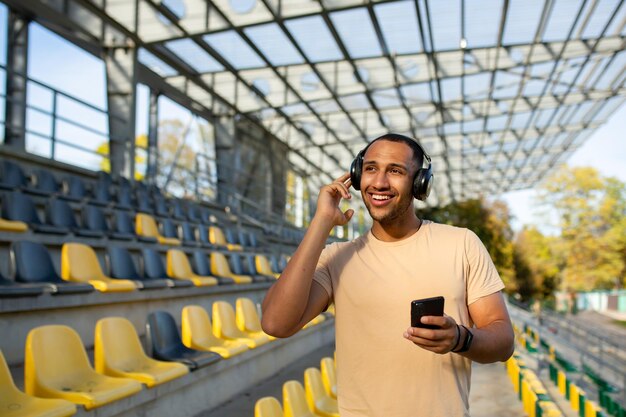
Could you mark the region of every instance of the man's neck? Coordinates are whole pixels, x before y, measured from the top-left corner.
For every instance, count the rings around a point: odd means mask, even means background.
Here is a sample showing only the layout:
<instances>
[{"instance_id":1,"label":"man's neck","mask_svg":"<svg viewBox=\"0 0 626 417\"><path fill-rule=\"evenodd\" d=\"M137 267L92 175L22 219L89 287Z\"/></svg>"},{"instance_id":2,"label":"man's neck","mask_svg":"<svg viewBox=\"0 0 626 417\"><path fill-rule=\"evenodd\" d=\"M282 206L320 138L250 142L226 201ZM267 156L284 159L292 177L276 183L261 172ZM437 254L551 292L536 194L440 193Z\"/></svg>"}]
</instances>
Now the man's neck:
<instances>
[{"instance_id":1,"label":"man's neck","mask_svg":"<svg viewBox=\"0 0 626 417\"><path fill-rule=\"evenodd\" d=\"M413 216L404 220L398 220L390 224L385 224L374 221L374 223L371 229L372 233L376 239L386 242L393 242L405 239L411 236L419 230L422 224L422 220L414 216Z\"/></svg>"}]
</instances>

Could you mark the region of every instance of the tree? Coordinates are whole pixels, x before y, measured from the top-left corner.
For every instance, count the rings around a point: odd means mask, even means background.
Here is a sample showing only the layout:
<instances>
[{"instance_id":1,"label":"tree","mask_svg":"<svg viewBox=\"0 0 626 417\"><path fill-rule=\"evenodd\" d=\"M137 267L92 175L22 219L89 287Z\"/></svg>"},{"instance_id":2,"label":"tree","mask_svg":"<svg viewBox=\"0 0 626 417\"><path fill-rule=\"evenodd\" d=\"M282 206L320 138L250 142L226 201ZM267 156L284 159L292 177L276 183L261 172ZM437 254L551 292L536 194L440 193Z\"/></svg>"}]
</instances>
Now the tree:
<instances>
[{"instance_id":1,"label":"tree","mask_svg":"<svg viewBox=\"0 0 626 417\"><path fill-rule=\"evenodd\" d=\"M563 263L563 257L559 250L559 239L555 237L544 236L536 227L524 227L518 234L514 243L514 256L517 290L524 302L534 298L550 298L558 286L560 267Z\"/></svg>"},{"instance_id":2,"label":"tree","mask_svg":"<svg viewBox=\"0 0 626 417\"><path fill-rule=\"evenodd\" d=\"M626 260L625 224L626 206L626 185L615 178L604 178L594 169L589 167L573 168L563 165L540 185L539 192L540 203L555 210L558 218L558 226L561 232L560 241L564 258L561 280L563 289L568 290L585 291L624 285L624 279Z\"/></svg>"},{"instance_id":3,"label":"tree","mask_svg":"<svg viewBox=\"0 0 626 417\"><path fill-rule=\"evenodd\" d=\"M504 202L496 201L490 204L481 198L459 202L455 202L442 207L431 207L417 210L418 217L432 220L439 223L449 224L470 229L482 240L507 288L507 292L515 290L515 271L513 259L513 232L510 226L510 213L508 207Z\"/></svg>"}]
</instances>

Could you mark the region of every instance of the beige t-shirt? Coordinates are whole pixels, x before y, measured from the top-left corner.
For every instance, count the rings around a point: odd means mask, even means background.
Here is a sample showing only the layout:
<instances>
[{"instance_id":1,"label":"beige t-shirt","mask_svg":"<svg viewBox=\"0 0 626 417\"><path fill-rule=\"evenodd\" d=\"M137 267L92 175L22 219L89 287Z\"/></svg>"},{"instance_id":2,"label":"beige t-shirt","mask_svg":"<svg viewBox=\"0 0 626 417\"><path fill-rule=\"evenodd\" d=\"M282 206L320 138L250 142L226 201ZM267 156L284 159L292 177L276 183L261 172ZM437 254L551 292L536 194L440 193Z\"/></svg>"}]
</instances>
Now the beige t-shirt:
<instances>
[{"instance_id":1,"label":"beige t-shirt","mask_svg":"<svg viewBox=\"0 0 626 417\"><path fill-rule=\"evenodd\" d=\"M424 221L419 231L408 238L397 242L378 241L371 232L353 241L328 245L323 251L313 279L325 288L336 307L336 347L340 417L469 417L468 401L471 372L471 361L459 355L451 353L439 355L420 348L404 338L403 334L410 325L410 301L417 299L441 295L445 297L445 313L466 326L472 326L467 306L480 298L501 290L504 286L483 244L473 232L465 229Z\"/></svg>"}]
</instances>

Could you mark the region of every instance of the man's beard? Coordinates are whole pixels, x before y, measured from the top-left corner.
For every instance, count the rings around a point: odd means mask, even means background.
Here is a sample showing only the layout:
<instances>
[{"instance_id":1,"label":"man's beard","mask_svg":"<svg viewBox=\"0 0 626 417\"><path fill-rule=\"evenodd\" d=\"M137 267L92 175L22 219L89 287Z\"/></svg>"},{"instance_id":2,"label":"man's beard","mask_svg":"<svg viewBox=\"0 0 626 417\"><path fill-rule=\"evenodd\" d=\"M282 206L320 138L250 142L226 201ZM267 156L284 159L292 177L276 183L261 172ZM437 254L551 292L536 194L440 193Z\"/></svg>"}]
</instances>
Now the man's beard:
<instances>
[{"instance_id":1,"label":"man's beard","mask_svg":"<svg viewBox=\"0 0 626 417\"><path fill-rule=\"evenodd\" d=\"M382 213L376 213L377 208L370 205L369 200L365 199L366 203L366 207L369 213L373 220L377 221L380 225L390 225L399 219L411 208L413 200L409 199L405 202L400 200L400 204Z\"/></svg>"}]
</instances>

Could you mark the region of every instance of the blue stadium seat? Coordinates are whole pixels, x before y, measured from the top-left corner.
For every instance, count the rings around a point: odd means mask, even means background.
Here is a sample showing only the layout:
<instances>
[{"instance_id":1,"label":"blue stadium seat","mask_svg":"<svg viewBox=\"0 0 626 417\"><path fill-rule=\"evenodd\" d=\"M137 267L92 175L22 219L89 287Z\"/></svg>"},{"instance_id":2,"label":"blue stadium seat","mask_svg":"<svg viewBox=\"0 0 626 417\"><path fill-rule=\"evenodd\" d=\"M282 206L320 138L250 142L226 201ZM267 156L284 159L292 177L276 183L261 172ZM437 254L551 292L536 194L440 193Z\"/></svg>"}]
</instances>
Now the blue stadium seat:
<instances>
[{"instance_id":1,"label":"blue stadium seat","mask_svg":"<svg viewBox=\"0 0 626 417\"><path fill-rule=\"evenodd\" d=\"M126 240L137 239L140 241L148 243L156 243L157 239L152 237L144 236L140 236L136 234L135 226L134 221L129 212L123 211L117 211L114 217L115 227L114 232L111 236L115 239L122 240Z\"/></svg>"},{"instance_id":2,"label":"blue stadium seat","mask_svg":"<svg viewBox=\"0 0 626 417\"><path fill-rule=\"evenodd\" d=\"M165 279L153 278L142 276L138 273L131 255L127 249L119 246L109 246L108 251L110 270L110 276L114 278L131 280L140 282L140 289L147 289L166 288L174 285L173 280Z\"/></svg>"},{"instance_id":3,"label":"blue stadium seat","mask_svg":"<svg viewBox=\"0 0 626 417\"><path fill-rule=\"evenodd\" d=\"M54 226L68 229L73 233L79 236L94 238L100 238L104 236L104 231L84 229L79 226L76 220L74 212L67 201L53 197L48 200L48 203L46 209L46 219L48 223Z\"/></svg>"},{"instance_id":4,"label":"blue stadium seat","mask_svg":"<svg viewBox=\"0 0 626 417\"><path fill-rule=\"evenodd\" d=\"M14 297L37 296L42 294L45 290L45 286L40 284L26 284L18 283L8 279L0 274L0 297Z\"/></svg>"},{"instance_id":5,"label":"blue stadium seat","mask_svg":"<svg viewBox=\"0 0 626 417\"><path fill-rule=\"evenodd\" d=\"M131 210L133 207L132 194L133 196L131 184L128 179L121 177L118 182L116 197L116 207L123 210Z\"/></svg>"},{"instance_id":6,"label":"blue stadium seat","mask_svg":"<svg viewBox=\"0 0 626 417\"><path fill-rule=\"evenodd\" d=\"M34 171L34 183L31 192L41 195L50 196L57 195L60 193L61 189L60 185L52 173L48 170L41 168L39 168Z\"/></svg>"},{"instance_id":7,"label":"blue stadium seat","mask_svg":"<svg viewBox=\"0 0 626 417\"><path fill-rule=\"evenodd\" d=\"M82 201L86 199L88 195L87 188L84 182L80 177L73 175L69 175L65 180L66 191L64 195L64 198L74 201Z\"/></svg>"},{"instance_id":8,"label":"blue stadium seat","mask_svg":"<svg viewBox=\"0 0 626 417\"><path fill-rule=\"evenodd\" d=\"M104 212L102 208L91 204L88 204L83 207L82 214L84 227L89 230L95 233L100 233L101 236L108 235L110 231Z\"/></svg>"},{"instance_id":9,"label":"blue stadium seat","mask_svg":"<svg viewBox=\"0 0 626 417\"><path fill-rule=\"evenodd\" d=\"M170 200L170 204L172 212L171 217L177 220L187 220L187 217L185 211L185 202L182 200L177 198L173 198L175 199Z\"/></svg>"},{"instance_id":10,"label":"blue stadium seat","mask_svg":"<svg viewBox=\"0 0 626 417\"><path fill-rule=\"evenodd\" d=\"M160 255L156 250L148 248L142 249L144 273L145 278L154 279L172 279L173 287L194 287L193 281L174 279L168 276L164 265Z\"/></svg>"},{"instance_id":11,"label":"blue stadium seat","mask_svg":"<svg viewBox=\"0 0 626 417\"><path fill-rule=\"evenodd\" d=\"M194 272L199 275L204 276L214 276L218 281L220 285L231 285L235 283L233 279L226 277L221 277L212 275L209 260L205 251L197 250L193 252L192 257L193 259L192 264Z\"/></svg>"},{"instance_id":12,"label":"blue stadium seat","mask_svg":"<svg viewBox=\"0 0 626 417\"><path fill-rule=\"evenodd\" d=\"M248 261L242 258L246 255L231 252L228 256L229 256L229 264L233 273L240 275L246 275L251 276L254 282L271 282L276 281L274 277L267 276L257 273L256 269L251 269Z\"/></svg>"},{"instance_id":13,"label":"blue stadium seat","mask_svg":"<svg viewBox=\"0 0 626 417\"><path fill-rule=\"evenodd\" d=\"M168 207L167 202L164 196L160 193L153 193L154 210L154 214L158 216L165 217L165 218L169 217L169 211Z\"/></svg>"},{"instance_id":14,"label":"blue stadium seat","mask_svg":"<svg viewBox=\"0 0 626 417\"><path fill-rule=\"evenodd\" d=\"M136 210L139 212L150 214L154 214L153 206L147 189L140 187L135 190Z\"/></svg>"},{"instance_id":15,"label":"blue stadium seat","mask_svg":"<svg viewBox=\"0 0 626 417\"><path fill-rule=\"evenodd\" d=\"M65 234L69 233L70 229L65 227L59 227L48 224L44 224L37 213L34 202L29 196L25 195L18 191L14 191L6 196L2 202L2 213L4 218L11 220L21 221L28 224L31 229L37 232L53 234Z\"/></svg>"},{"instance_id":16,"label":"blue stadium seat","mask_svg":"<svg viewBox=\"0 0 626 417\"><path fill-rule=\"evenodd\" d=\"M183 245L190 246L199 246L200 242L197 240L194 228L190 223L185 221L181 223L182 237L182 241Z\"/></svg>"},{"instance_id":17,"label":"blue stadium seat","mask_svg":"<svg viewBox=\"0 0 626 417\"><path fill-rule=\"evenodd\" d=\"M168 218L166 218L161 221L162 233L162 235L166 238L168 238L179 239L177 227L176 226L172 220Z\"/></svg>"},{"instance_id":18,"label":"blue stadium seat","mask_svg":"<svg viewBox=\"0 0 626 417\"><path fill-rule=\"evenodd\" d=\"M15 162L3 159L0 163L0 188L8 190L18 190L26 188L28 182L25 174L21 167Z\"/></svg>"}]
</instances>

